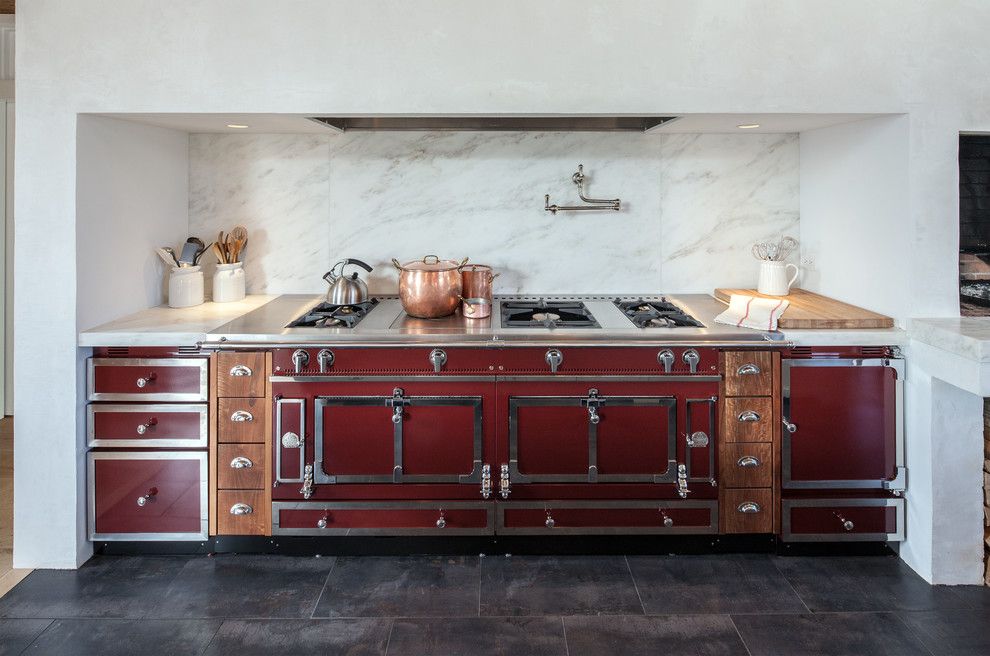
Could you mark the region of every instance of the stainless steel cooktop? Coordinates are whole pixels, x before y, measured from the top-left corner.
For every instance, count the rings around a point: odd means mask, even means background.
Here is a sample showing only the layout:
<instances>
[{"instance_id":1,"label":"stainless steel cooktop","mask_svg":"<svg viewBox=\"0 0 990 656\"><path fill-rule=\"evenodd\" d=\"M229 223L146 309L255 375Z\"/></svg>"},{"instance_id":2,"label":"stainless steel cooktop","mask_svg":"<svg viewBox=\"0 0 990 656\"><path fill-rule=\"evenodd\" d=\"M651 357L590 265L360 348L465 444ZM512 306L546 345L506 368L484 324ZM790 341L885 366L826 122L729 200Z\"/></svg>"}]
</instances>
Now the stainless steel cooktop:
<instances>
[{"instance_id":1,"label":"stainless steel cooktop","mask_svg":"<svg viewBox=\"0 0 990 656\"><path fill-rule=\"evenodd\" d=\"M713 318L727 306L704 293L684 295L504 295L495 297L491 317L483 319L467 318L458 313L439 319L419 319L406 315L397 297L376 295L377 303L355 325L289 326L296 318L309 314L324 299L311 295L283 295L210 333L210 341L222 340L257 343L333 343L378 344L429 343L438 345L461 343L575 343L604 344L634 342L650 343L677 342L722 343L774 341L781 339L780 334L716 324ZM574 313L580 321L578 326L556 319L565 316L559 312ZM632 315L651 315L641 328L627 308L636 308ZM677 327L662 317L679 317Z\"/></svg>"}]
</instances>

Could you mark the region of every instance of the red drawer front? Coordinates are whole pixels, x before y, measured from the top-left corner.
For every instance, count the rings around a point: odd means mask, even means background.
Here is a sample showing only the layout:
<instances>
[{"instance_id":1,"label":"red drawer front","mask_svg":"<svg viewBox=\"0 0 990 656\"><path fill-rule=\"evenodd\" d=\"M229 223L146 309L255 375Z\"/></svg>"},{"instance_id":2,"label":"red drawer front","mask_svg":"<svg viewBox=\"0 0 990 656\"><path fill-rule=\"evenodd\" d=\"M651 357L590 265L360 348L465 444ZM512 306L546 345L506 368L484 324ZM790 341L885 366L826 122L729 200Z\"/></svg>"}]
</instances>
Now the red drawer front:
<instances>
[{"instance_id":1,"label":"red drawer front","mask_svg":"<svg viewBox=\"0 0 990 656\"><path fill-rule=\"evenodd\" d=\"M543 503L498 503L499 522L497 532L506 533L550 534L555 533L603 533L614 534L657 533L694 533L698 534L715 533L717 529L717 504L713 502L612 502L591 502L580 504L572 501L555 503L551 501Z\"/></svg>"},{"instance_id":2,"label":"red drawer front","mask_svg":"<svg viewBox=\"0 0 990 656\"><path fill-rule=\"evenodd\" d=\"M206 539L205 495L207 482L206 454L181 452L131 453L114 452L100 453L91 452L89 456L90 516L90 533L93 540L131 540Z\"/></svg>"},{"instance_id":3,"label":"red drawer front","mask_svg":"<svg viewBox=\"0 0 990 656\"><path fill-rule=\"evenodd\" d=\"M321 535L346 533L351 535L372 534L412 534L416 533L455 534L492 534L493 503L454 503L448 504L385 502L338 503L273 503L273 534Z\"/></svg>"},{"instance_id":4,"label":"red drawer front","mask_svg":"<svg viewBox=\"0 0 990 656\"><path fill-rule=\"evenodd\" d=\"M203 358L141 359L91 358L88 362L88 376L89 400L130 401L150 400L200 402L207 402L207 372L208 360Z\"/></svg>"},{"instance_id":5,"label":"red drawer front","mask_svg":"<svg viewBox=\"0 0 990 656\"><path fill-rule=\"evenodd\" d=\"M207 410L206 404L136 404L126 405L92 404L88 407L88 442L91 447L153 447L206 448L208 439Z\"/></svg>"},{"instance_id":6,"label":"red drawer front","mask_svg":"<svg viewBox=\"0 0 990 656\"><path fill-rule=\"evenodd\" d=\"M557 371L557 375L587 375L591 374L610 375L632 374L645 375L665 374L665 369L658 359L660 352L669 349L656 347L607 348L597 347L563 347L554 347L563 357ZM546 360L549 348L528 348L506 348L501 351L499 365L504 368L503 374L552 374ZM699 354L700 360L696 370L699 375L714 375L718 373L718 352L714 349L693 349ZM690 366L682 359L687 348L669 348L675 354L671 374L690 374Z\"/></svg>"},{"instance_id":7,"label":"red drawer front","mask_svg":"<svg viewBox=\"0 0 990 656\"><path fill-rule=\"evenodd\" d=\"M813 499L791 500L782 500L784 518L782 536L785 541L805 541L888 540L895 541L903 539L903 499L836 500L819 500Z\"/></svg>"},{"instance_id":8,"label":"red drawer front","mask_svg":"<svg viewBox=\"0 0 990 656\"><path fill-rule=\"evenodd\" d=\"M435 347L427 346L401 348L334 348L330 350L333 355L332 365L326 368L324 373L331 376L345 374L380 375L401 374L435 374L434 366L429 358ZM439 374L482 374L495 373L500 349L488 348L442 348L446 358ZM275 349L273 356L274 375L296 375L292 356L296 349ZM302 370L299 375L320 375L319 358L320 348L304 349L310 359Z\"/></svg>"}]
</instances>

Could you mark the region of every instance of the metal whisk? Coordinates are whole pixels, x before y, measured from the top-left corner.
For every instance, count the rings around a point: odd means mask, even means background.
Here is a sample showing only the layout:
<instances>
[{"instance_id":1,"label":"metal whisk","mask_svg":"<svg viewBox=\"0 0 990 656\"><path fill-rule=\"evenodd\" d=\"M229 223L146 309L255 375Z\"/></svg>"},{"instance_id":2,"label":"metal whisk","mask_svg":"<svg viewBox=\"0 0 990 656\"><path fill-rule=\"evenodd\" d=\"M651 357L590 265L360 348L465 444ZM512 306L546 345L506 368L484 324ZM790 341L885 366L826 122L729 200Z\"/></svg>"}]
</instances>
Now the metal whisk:
<instances>
[{"instance_id":1,"label":"metal whisk","mask_svg":"<svg viewBox=\"0 0 990 656\"><path fill-rule=\"evenodd\" d=\"M795 250L798 244L797 240L791 237L784 237L776 242L761 242L757 243L752 246L752 253L756 259L766 261L783 261Z\"/></svg>"}]
</instances>

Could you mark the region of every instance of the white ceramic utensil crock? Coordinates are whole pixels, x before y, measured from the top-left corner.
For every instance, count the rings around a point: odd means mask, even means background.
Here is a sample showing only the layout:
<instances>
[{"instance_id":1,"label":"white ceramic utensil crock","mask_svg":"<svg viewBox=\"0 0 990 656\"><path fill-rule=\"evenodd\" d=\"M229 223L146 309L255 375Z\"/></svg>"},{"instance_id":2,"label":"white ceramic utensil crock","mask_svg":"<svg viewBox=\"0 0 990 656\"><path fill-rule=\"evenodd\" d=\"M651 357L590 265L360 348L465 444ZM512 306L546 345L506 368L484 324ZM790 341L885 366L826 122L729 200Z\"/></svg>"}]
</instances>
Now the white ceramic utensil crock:
<instances>
[{"instance_id":1,"label":"white ceramic utensil crock","mask_svg":"<svg viewBox=\"0 0 990 656\"><path fill-rule=\"evenodd\" d=\"M777 261L761 261L759 280L757 291L762 294L777 296L787 295L791 286L798 278L801 270L794 264ZM794 268L794 274L788 281L787 274L787 268Z\"/></svg>"},{"instance_id":2,"label":"white ceramic utensil crock","mask_svg":"<svg viewBox=\"0 0 990 656\"><path fill-rule=\"evenodd\" d=\"M231 302L245 299L245 274L242 261L229 264L217 264L213 279L213 302Z\"/></svg>"},{"instance_id":3,"label":"white ceramic utensil crock","mask_svg":"<svg viewBox=\"0 0 990 656\"><path fill-rule=\"evenodd\" d=\"M173 267L169 280L169 294L168 305L173 308L181 308L195 306L204 303L204 277L199 265L189 267Z\"/></svg>"}]
</instances>

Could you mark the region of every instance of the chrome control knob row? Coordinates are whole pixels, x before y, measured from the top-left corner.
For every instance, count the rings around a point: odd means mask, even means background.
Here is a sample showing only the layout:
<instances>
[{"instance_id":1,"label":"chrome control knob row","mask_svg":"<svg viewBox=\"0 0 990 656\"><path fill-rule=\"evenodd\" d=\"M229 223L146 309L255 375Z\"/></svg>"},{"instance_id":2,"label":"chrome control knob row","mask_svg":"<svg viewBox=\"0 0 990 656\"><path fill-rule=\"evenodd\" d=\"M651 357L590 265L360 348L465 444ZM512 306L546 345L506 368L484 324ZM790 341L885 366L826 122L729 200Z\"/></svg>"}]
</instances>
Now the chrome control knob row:
<instances>
[{"instance_id":1,"label":"chrome control knob row","mask_svg":"<svg viewBox=\"0 0 990 656\"><path fill-rule=\"evenodd\" d=\"M697 373L701 358L699 352L695 349L687 349L682 354L681 359L689 368L690 373ZM665 373L672 373L675 357L674 352L669 349L663 349L658 353L657 358L658 362L663 368Z\"/></svg>"}]
</instances>

